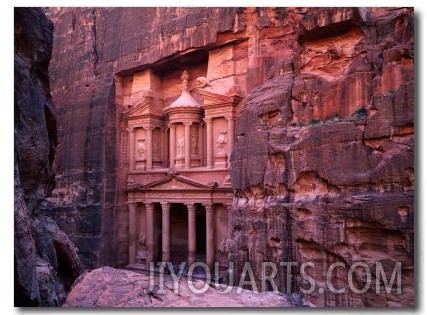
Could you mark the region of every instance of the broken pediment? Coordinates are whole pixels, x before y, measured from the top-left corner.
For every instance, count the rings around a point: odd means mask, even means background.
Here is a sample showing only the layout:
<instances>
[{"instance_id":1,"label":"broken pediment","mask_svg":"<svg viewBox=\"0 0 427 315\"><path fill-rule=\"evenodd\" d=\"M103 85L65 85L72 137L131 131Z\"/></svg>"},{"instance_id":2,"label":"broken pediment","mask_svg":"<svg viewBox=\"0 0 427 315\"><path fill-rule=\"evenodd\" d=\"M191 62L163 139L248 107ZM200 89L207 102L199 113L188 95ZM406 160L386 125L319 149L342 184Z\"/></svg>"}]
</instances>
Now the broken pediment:
<instances>
[{"instance_id":1,"label":"broken pediment","mask_svg":"<svg viewBox=\"0 0 427 315\"><path fill-rule=\"evenodd\" d=\"M204 101L204 106L215 105L227 104L228 105L230 104L234 106L235 105L240 101L242 97L238 95L238 91L236 87L231 87L229 95L223 95L215 93L198 88L198 92L202 97Z\"/></svg>"},{"instance_id":2,"label":"broken pediment","mask_svg":"<svg viewBox=\"0 0 427 315\"><path fill-rule=\"evenodd\" d=\"M163 109L161 105L152 98L147 98L147 99L131 108L128 115L128 119L153 116L158 116L163 117Z\"/></svg>"},{"instance_id":3,"label":"broken pediment","mask_svg":"<svg viewBox=\"0 0 427 315\"><path fill-rule=\"evenodd\" d=\"M204 190L208 189L210 190L217 184L207 185L203 184L195 181L186 177L174 175L169 175L162 179L148 184L141 187L144 190Z\"/></svg>"}]
</instances>

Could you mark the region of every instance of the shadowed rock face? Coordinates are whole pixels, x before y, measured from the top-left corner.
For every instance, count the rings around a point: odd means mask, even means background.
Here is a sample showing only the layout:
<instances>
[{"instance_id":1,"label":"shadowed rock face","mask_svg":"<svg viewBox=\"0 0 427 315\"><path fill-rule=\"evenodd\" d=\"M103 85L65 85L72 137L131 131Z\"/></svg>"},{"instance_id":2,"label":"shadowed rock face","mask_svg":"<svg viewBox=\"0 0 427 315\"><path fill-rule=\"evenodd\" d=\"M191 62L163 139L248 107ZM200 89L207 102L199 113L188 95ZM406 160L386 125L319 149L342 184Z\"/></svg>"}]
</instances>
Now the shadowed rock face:
<instances>
[{"instance_id":1,"label":"shadowed rock face","mask_svg":"<svg viewBox=\"0 0 427 315\"><path fill-rule=\"evenodd\" d=\"M168 73L171 58L194 49L198 58L205 58L207 49L234 39L245 42L247 63L242 63L246 77L239 87L245 96L236 127L236 140L231 161L231 180L235 193L230 225L231 239L227 242L230 261L234 262L239 275L245 262L250 262L258 282L261 278L261 262L313 262L315 268L305 270L314 280L317 289L303 297L316 306L396 306L413 304L414 206L414 139L413 10L401 9L229 8L211 9L191 8L81 8L50 12L55 24L53 56L50 70L52 96L57 109L58 143L53 165L56 174L54 191L42 207L70 237L77 246L84 264L89 268L106 264L125 265L128 261L128 215L124 190L128 166L119 163L128 152L120 152L119 134L127 134L116 101L115 74L124 75L150 67L159 73ZM347 271L356 262L366 263L373 273L371 286L363 295L350 291ZM384 294L384 284L376 292L374 270L377 262L381 262L389 281L396 262L401 262L402 294L397 294L395 285L390 294ZM290 284L286 280L286 270L279 268L279 289L296 291L309 284L293 269ZM347 288L344 294L332 294L326 284L327 268L334 262L345 264L330 274L334 288ZM353 274L357 288L364 288L366 272L359 268ZM183 54L175 64L195 62Z\"/></svg>"},{"instance_id":2,"label":"shadowed rock face","mask_svg":"<svg viewBox=\"0 0 427 315\"><path fill-rule=\"evenodd\" d=\"M15 238L14 242L15 306L60 306L64 301L67 292L76 278L83 269L75 247L66 235L58 227L54 221L38 213L39 204L54 188L54 175L51 167L56 141L56 121L50 98L49 83L47 71L52 47L52 26L40 9L15 8L15 148L14 181L15 193L14 224Z\"/></svg>"}]
</instances>

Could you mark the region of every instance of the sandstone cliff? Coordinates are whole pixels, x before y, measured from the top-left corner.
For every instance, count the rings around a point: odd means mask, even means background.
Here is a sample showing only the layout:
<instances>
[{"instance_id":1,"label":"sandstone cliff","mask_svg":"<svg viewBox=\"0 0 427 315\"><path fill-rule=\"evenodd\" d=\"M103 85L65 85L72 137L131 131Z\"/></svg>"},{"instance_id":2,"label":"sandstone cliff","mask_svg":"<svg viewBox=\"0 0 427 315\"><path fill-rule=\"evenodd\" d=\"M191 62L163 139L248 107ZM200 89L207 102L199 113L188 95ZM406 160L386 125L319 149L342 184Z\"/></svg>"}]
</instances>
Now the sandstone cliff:
<instances>
[{"instance_id":1,"label":"sandstone cliff","mask_svg":"<svg viewBox=\"0 0 427 315\"><path fill-rule=\"evenodd\" d=\"M115 77L156 65L156 71L165 72L165 62L189 51L199 51L192 58L202 58L203 52L231 41L246 42L245 80L238 86L244 93L243 108L237 121L236 140L232 158L231 179L235 193L231 219L231 239L227 242L229 258L242 271L244 261L252 263L258 282L261 276L261 262L313 262L316 267L307 269L317 288L304 296L308 302L320 306L406 306L414 304L414 57L413 10L404 8L207 8L73 8L50 12L55 24L53 55L50 70L52 96L57 110L58 144L54 159L55 187L51 197L42 204L42 212L52 217L77 246L85 266L89 268L104 265L125 265L128 260L128 216L125 193L127 165L123 162L127 153L120 150L119 139L126 139L127 130L116 102ZM389 294L372 286L364 294L357 294L348 289L347 271L357 261L375 269L375 263L381 262L389 280L396 262L401 262L402 293L398 294L395 289ZM286 281L285 271L281 269L279 288L284 292L288 287L293 291L307 284L294 269L290 283ZM347 289L344 294L332 294L325 283L328 266L335 262L343 263L345 268L337 269L332 276L334 287ZM353 275L358 289L363 288L368 273L360 268ZM181 57L180 62L191 64L198 60Z\"/></svg>"},{"instance_id":2,"label":"sandstone cliff","mask_svg":"<svg viewBox=\"0 0 427 315\"><path fill-rule=\"evenodd\" d=\"M15 306L60 306L65 300L66 294L75 279L83 269L75 247L66 235L58 227L55 222L38 212L40 203L49 195L54 186L54 175L51 167L56 140L56 121L50 97L48 74L47 72L52 48L52 26L40 9L15 8L15 15L15 122L15 143L14 181L15 195L14 224L15 238L14 246L15 296Z\"/></svg>"},{"instance_id":3,"label":"sandstone cliff","mask_svg":"<svg viewBox=\"0 0 427 315\"><path fill-rule=\"evenodd\" d=\"M232 158L232 183L236 190L233 209L232 234L230 245L231 259L240 265L251 260L261 280L261 263L265 261L282 262L312 262L314 266L308 273L315 281L316 289L304 297L317 306L389 306L410 305L414 303L414 123L413 12L407 9L385 10L349 9L311 9L299 17L292 31L297 33L287 59L280 60L271 68L272 74L267 80L248 95L236 129L237 139ZM384 287L378 293L374 284L363 294L355 294L348 288L347 273L354 262L368 264L375 284L375 262L381 262L389 278L397 261L402 263L402 294L394 290L389 294L384 294ZM336 295L325 286L328 267L335 262L343 263L346 269L333 274L332 279L335 288L346 288L346 293ZM294 290L309 283L296 274L291 283L281 282L282 289L289 288ZM361 289L367 282L366 271L360 271L353 276Z\"/></svg>"}]
</instances>

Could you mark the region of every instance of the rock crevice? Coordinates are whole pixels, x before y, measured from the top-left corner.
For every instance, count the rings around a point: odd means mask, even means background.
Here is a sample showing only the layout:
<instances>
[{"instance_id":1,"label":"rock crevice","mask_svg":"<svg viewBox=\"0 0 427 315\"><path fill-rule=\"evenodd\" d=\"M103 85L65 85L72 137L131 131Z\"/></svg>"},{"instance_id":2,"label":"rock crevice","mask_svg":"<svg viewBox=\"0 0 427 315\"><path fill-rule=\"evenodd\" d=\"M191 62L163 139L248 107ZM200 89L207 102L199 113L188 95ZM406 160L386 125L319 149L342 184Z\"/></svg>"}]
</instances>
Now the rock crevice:
<instances>
[{"instance_id":1,"label":"rock crevice","mask_svg":"<svg viewBox=\"0 0 427 315\"><path fill-rule=\"evenodd\" d=\"M59 229L56 223L39 212L40 205L50 194L55 185L52 167L53 157L57 141L56 118L49 91L48 66L50 60L52 47L52 24L48 22L42 10L31 8L15 8L15 131L14 194L15 199L14 210L14 238L15 306L60 306L64 303L67 292L83 268L76 248L65 233Z\"/></svg>"}]
</instances>

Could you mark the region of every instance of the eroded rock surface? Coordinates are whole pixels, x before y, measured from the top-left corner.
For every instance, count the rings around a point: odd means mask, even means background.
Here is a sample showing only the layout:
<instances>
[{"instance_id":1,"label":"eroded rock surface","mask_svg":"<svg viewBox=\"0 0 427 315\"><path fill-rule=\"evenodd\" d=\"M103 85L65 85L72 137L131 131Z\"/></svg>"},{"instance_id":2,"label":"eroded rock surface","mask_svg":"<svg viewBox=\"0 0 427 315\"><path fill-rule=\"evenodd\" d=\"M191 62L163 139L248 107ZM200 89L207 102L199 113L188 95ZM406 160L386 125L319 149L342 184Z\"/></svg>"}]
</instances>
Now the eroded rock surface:
<instances>
[{"instance_id":1,"label":"eroded rock surface","mask_svg":"<svg viewBox=\"0 0 427 315\"><path fill-rule=\"evenodd\" d=\"M52 26L40 9L15 8L15 134L14 195L15 199L14 210L14 237L15 306L59 306L65 301L66 293L82 270L82 266L75 247L64 232L60 230L54 221L38 213L39 205L50 193L54 186L54 175L51 167L56 140L56 122L50 97L47 69L49 63L52 45Z\"/></svg>"},{"instance_id":2,"label":"eroded rock surface","mask_svg":"<svg viewBox=\"0 0 427 315\"><path fill-rule=\"evenodd\" d=\"M158 275L152 276L131 271L107 267L103 267L84 274L77 280L68 296L64 307L293 307L304 306L299 294L287 295L276 292L265 292L256 294L249 290L223 286L219 288L207 285L205 281L196 278L189 284L187 278L182 277L175 284L171 276L165 275L164 282L160 280ZM227 289L231 292L224 293Z\"/></svg>"},{"instance_id":3,"label":"eroded rock surface","mask_svg":"<svg viewBox=\"0 0 427 315\"><path fill-rule=\"evenodd\" d=\"M312 262L315 267L307 272L315 279L316 289L305 296L312 304L320 306L408 306L414 303L414 89L413 54L413 12L407 9L379 10L349 9L310 9L300 17L298 46L280 74L267 80L249 94L237 125L237 138L233 153L231 179L236 192L234 203L232 224L231 260L242 266L245 261L250 261L257 271L257 277L261 280L261 263L265 261L282 262ZM344 294L334 294L325 286L328 267L335 262L345 263L347 273L355 262L367 263L372 273L372 284L364 294L355 294L348 286L347 274L341 270L331 277L335 288L347 288ZM402 292L398 293L396 285L388 295L383 289L376 291L375 283L379 275L375 270L377 262L381 262L389 280L397 262L401 263ZM308 284L295 268L291 288L295 290ZM367 283L366 272L355 273L355 281L360 289ZM281 284L283 289L289 284L284 280Z\"/></svg>"}]
</instances>

